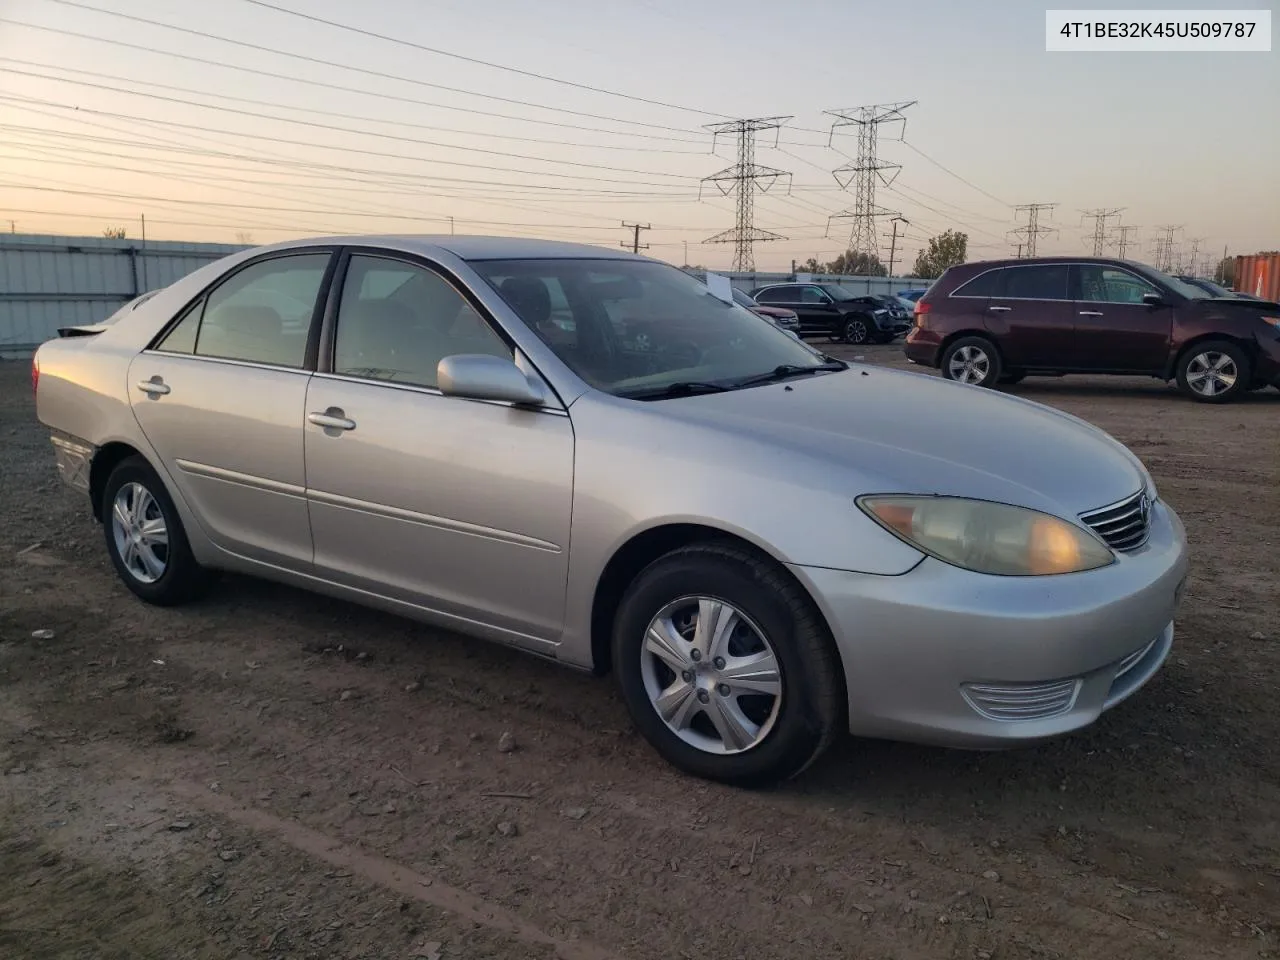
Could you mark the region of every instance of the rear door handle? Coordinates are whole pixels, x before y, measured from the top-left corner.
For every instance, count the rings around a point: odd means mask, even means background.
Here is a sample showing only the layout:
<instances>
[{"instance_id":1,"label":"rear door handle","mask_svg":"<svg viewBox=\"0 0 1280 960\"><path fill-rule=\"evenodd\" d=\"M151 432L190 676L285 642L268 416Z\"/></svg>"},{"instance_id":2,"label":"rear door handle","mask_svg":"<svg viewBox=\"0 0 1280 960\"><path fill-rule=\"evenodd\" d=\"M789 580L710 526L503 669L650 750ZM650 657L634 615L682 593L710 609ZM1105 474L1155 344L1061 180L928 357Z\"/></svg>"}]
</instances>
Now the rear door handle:
<instances>
[{"instance_id":1,"label":"rear door handle","mask_svg":"<svg viewBox=\"0 0 1280 960\"><path fill-rule=\"evenodd\" d=\"M312 412L308 414L308 422L326 429L333 429L345 431L356 429L356 423L352 420L346 418L342 410L337 408L330 408L324 412Z\"/></svg>"},{"instance_id":2,"label":"rear door handle","mask_svg":"<svg viewBox=\"0 0 1280 960\"><path fill-rule=\"evenodd\" d=\"M154 398L160 396L169 394L172 390L158 376L150 380L141 381L136 384L137 389L145 393Z\"/></svg>"},{"instance_id":3,"label":"rear door handle","mask_svg":"<svg viewBox=\"0 0 1280 960\"><path fill-rule=\"evenodd\" d=\"M1101 311L1079 311L1079 316L1087 316L1100 317L1104 315Z\"/></svg>"},{"instance_id":4,"label":"rear door handle","mask_svg":"<svg viewBox=\"0 0 1280 960\"><path fill-rule=\"evenodd\" d=\"M992 312L1008 312L1013 308L1006 306L991 306L987 309Z\"/></svg>"}]
</instances>

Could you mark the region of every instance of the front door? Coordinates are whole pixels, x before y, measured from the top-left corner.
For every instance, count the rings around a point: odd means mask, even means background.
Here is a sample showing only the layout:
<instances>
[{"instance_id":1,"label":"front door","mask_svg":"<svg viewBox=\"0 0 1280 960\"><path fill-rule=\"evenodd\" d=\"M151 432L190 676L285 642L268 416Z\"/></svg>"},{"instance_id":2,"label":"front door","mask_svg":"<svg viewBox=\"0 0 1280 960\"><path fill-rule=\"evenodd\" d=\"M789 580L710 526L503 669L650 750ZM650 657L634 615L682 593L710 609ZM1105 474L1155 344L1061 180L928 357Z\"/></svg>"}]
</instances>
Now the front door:
<instances>
[{"instance_id":1,"label":"front door","mask_svg":"<svg viewBox=\"0 0 1280 960\"><path fill-rule=\"evenodd\" d=\"M441 274L404 260L371 255L351 256L336 318L330 370L312 378L306 400L305 457L317 574L340 583L434 611L445 622L486 627L508 641L537 648L556 640L562 628L569 542L574 444L571 423L564 410L531 410L503 404L443 396L436 388L437 365L446 355L486 353L512 358L512 349Z\"/></svg>"},{"instance_id":2,"label":"front door","mask_svg":"<svg viewBox=\"0 0 1280 960\"><path fill-rule=\"evenodd\" d=\"M302 428L308 380L307 345L332 253L326 251L298 253L256 261L232 274L190 307L153 347L132 360L128 383L134 414L171 479L207 536L219 547L235 555L292 569L308 569L313 556L306 499Z\"/></svg>"},{"instance_id":3,"label":"front door","mask_svg":"<svg viewBox=\"0 0 1280 960\"><path fill-rule=\"evenodd\" d=\"M1073 268L1076 293L1075 367L1088 370L1157 373L1163 371L1170 355L1173 315L1171 306L1150 304L1143 301L1145 294L1159 295L1160 291L1138 275L1121 267L1095 264L1082 264Z\"/></svg>"},{"instance_id":4,"label":"front door","mask_svg":"<svg viewBox=\"0 0 1280 960\"><path fill-rule=\"evenodd\" d=\"M1013 266L1001 269L997 289L986 303L987 328L997 336L1006 369L1029 368L1067 369L1072 364L1075 320L1074 304L1069 294L1068 279L1069 269L1066 264L1038 264L1023 266Z\"/></svg>"},{"instance_id":5,"label":"front door","mask_svg":"<svg viewBox=\"0 0 1280 960\"><path fill-rule=\"evenodd\" d=\"M799 303L792 308L797 312L803 331L813 333L835 333L839 330L841 318L839 311L830 295L817 286L807 285L800 288Z\"/></svg>"}]
</instances>

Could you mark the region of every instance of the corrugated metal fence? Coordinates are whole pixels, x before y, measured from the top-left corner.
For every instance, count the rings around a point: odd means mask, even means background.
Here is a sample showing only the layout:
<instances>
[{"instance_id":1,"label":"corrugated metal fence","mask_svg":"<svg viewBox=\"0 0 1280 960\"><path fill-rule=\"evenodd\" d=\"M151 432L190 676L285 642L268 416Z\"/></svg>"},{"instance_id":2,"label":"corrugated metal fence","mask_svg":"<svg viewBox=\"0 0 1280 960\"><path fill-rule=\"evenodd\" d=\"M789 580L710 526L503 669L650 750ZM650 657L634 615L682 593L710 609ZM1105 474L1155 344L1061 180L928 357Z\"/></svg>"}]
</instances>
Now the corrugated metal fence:
<instances>
[{"instance_id":1,"label":"corrugated metal fence","mask_svg":"<svg viewBox=\"0 0 1280 960\"><path fill-rule=\"evenodd\" d=\"M0 234L0 356L18 357L30 354L40 343L56 336L58 327L100 321L137 295L168 285L204 265L241 249L239 245L110 239L106 238Z\"/></svg>"}]
</instances>

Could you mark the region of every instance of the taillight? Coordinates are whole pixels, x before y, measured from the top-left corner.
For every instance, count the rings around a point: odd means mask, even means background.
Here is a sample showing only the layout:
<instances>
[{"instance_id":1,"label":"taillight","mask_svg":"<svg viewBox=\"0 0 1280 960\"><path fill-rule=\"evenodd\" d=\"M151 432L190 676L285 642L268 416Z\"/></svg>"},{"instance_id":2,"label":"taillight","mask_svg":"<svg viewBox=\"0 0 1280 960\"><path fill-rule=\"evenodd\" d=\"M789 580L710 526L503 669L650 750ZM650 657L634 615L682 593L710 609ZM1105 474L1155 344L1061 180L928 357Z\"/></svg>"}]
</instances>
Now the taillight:
<instances>
[{"instance_id":1,"label":"taillight","mask_svg":"<svg viewBox=\"0 0 1280 960\"><path fill-rule=\"evenodd\" d=\"M924 327L924 318L932 309L931 304L918 301L915 306L914 317L914 323L916 327Z\"/></svg>"},{"instance_id":2,"label":"taillight","mask_svg":"<svg viewBox=\"0 0 1280 960\"><path fill-rule=\"evenodd\" d=\"M33 397L34 397L38 389L38 385L40 372L37 358L33 355L31 369L31 378Z\"/></svg>"}]
</instances>

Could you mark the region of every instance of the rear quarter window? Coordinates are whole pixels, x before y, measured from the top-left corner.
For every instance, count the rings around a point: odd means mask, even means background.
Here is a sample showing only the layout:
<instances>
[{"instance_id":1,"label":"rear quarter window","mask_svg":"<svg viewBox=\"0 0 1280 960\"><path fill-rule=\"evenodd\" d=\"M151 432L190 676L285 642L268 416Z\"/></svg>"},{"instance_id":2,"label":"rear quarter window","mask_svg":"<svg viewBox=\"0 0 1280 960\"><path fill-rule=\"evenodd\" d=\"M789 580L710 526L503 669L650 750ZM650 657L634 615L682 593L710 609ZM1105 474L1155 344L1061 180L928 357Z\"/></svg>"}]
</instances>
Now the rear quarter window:
<instances>
[{"instance_id":1,"label":"rear quarter window","mask_svg":"<svg viewBox=\"0 0 1280 960\"><path fill-rule=\"evenodd\" d=\"M1004 270L992 269L983 272L960 284L950 295L954 297L988 297L999 296L1003 285Z\"/></svg>"}]
</instances>

